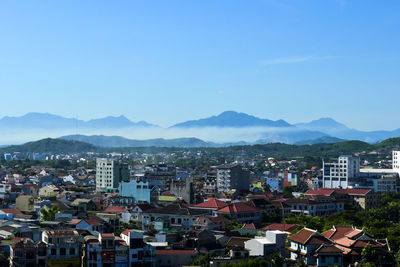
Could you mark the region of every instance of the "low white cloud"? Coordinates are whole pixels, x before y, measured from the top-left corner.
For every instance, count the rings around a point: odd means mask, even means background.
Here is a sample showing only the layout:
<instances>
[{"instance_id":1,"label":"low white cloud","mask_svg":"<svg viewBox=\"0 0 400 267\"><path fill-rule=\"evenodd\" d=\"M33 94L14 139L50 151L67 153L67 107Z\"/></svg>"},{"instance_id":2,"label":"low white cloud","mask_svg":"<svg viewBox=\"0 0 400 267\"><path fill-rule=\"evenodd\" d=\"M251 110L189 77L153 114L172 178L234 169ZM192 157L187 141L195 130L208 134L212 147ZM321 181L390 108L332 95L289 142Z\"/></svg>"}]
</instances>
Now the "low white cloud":
<instances>
[{"instance_id":1,"label":"low white cloud","mask_svg":"<svg viewBox=\"0 0 400 267\"><path fill-rule=\"evenodd\" d=\"M196 128L190 128L186 129L180 128L165 128L151 127L149 128L136 128L114 129L97 129L99 130L75 129L71 130L65 129L44 130L36 129L9 129L8 132L3 132L0 138L0 145L21 144L26 142L35 141L48 137L52 138L56 138L67 135L74 135L76 134L87 135L121 136L129 139L144 140L159 138L169 139L194 137L205 141L219 143L226 143L243 141L248 142L254 142L261 139L267 140L271 142L286 141L282 139L282 134L299 130L295 128L277 128L255 127L236 128L226 127L220 128L216 127Z\"/></svg>"}]
</instances>

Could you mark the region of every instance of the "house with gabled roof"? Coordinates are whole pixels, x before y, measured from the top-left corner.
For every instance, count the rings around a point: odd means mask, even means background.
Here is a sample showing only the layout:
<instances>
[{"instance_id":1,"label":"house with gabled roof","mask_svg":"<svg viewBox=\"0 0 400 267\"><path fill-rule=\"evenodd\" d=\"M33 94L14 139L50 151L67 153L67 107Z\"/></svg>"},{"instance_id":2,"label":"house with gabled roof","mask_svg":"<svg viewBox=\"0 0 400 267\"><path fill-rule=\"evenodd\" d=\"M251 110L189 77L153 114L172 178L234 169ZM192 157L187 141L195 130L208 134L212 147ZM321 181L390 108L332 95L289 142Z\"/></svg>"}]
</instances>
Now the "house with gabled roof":
<instances>
[{"instance_id":1,"label":"house with gabled roof","mask_svg":"<svg viewBox=\"0 0 400 267\"><path fill-rule=\"evenodd\" d=\"M75 227L75 229L87 230L93 232L91 231L95 231L101 233L104 231L104 227L102 222L99 220L95 218L86 218L82 219L72 219L69 223Z\"/></svg>"},{"instance_id":2,"label":"house with gabled roof","mask_svg":"<svg viewBox=\"0 0 400 267\"><path fill-rule=\"evenodd\" d=\"M304 228L288 238L291 244L288 249L290 253L290 260L295 261L302 259L304 260L305 264L309 265L320 266L329 266L322 263L324 261L326 262L328 256L329 262L333 261L337 265L342 266L342 257L336 257L336 251L331 255L324 251L324 255L321 254L321 258L315 253L321 246L328 245L333 245L333 242L318 232L318 231L306 228ZM321 259L323 255L324 259ZM317 265L321 263L323 265ZM329 258L333 257L333 259Z\"/></svg>"},{"instance_id":3,"label":"house with gabled roof","mask_svg":"<svg viewBox=\"0 0 400 267\"><path fill-rule=\"evenodd\" d=\"M334 242L335 246L343 251L343 263L346 265L354 263L356 261L360 261L362 252L365 246L369 243L374 251L375 251L376 259L375 263L379 266L394 266L395 262L392 254L388 245L387 240L377 240L363 230L347 226L334 226L333 228L323 233L324 236L328 236Z\"/></svg>"},{"instance_id":4,"label":"house with gabled roof","mask_svg":"<svg viewBox=\"0 0 400 267\"><path fill-rule=\"evenodd\" d=\"M213 216L217 217L225 215L239 222L259 222L261 219L261 213L259 209L242 202L238 202L236 203L232 203L228 205L213 212Z\"/></svg>"},{"instance_id":5,"label":"house with gabled roof","mask_svg":"<svg viewBox=\"0 0 400 267\"><path fill-rule=\"evenodd\" d=\"M194 223L194 228L197 230L222 230L226 228L229 224L230 222L227 218L223 217L212 217L200 216L202 217L198 217Z\"/></svg>"},{"instance_id":6,"label":"house with gabled roof","mask_svg":"<svg viewBox=\"0 0 400 267\"><path fill-rule=\"evenodd\" d=\"M188 231L193 229L195 220L201 216L205 216L206 212L202 210L191 209L182 204L178 203L176 203L163 207L150 209L143 213L142 220L142 226L143 230L147 230L153 228L160 231L166 230L172 228L179 230Z\"/></svg>"},{"instance_id":7,"label":"house with gabled roof","mask_svg":"<svg viewBox=\"0 0 400 267\"><path fill-rule=\"evenodd\" d=\"M215 198L208 198L210 199L206 199L204 202L197 204L188 206L192 209L201 210L207 212L207 214L211 215L213 211L215 211L224 207L228 206L228 203L225 202L217 199Z\"/></svg>"}]
</instances>

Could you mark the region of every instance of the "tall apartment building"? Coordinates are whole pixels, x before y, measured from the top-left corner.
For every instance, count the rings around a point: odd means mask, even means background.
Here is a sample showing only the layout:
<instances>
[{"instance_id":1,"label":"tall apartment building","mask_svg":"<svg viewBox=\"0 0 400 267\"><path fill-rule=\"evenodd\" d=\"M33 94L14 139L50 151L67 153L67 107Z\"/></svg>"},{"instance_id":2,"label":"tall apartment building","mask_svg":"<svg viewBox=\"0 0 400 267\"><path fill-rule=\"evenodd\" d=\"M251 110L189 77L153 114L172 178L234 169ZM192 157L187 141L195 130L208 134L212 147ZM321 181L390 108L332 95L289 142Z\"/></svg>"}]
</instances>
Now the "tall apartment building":
<instances>
[{"instance_id":1,"label":"tall apartment building","mask_svg":"<svg viewBox=\"0 0 400 267\"><path fill-rule=\"evenodd\" d=\"M323 162L323 188L342 188L346 189L349 185L349 181L353 178L357 178L360 174L360 157L349 156L347 155L343 155L338 158L337 162L330 163L326 162Z\"/></svg>"},{"instance_id":2,"label":"tall apartment building","mask_svg":"<svg viewBox=\"0 0 400 267\"><path fill-rule=\"evenodd\" d=\"M397 172L400 176L400 151L393 151L392 154L392 167L393 171Z\"/></svg>"},{"instance_id":3,"label":"tall apartment building","mask_svg":"<svg viewBox=\"0 0 400 267\"><path fill-rule=\"evenodd\" d=\"M249 171L241 169L243 168L236 164L224 164L217 167L217 193L224 193L230 191L234 189L237 191L244 190L249 190L250 182L250 175Z\"/></svg>"},{"instance_id":4,"label":"tall apartment building","mask_svg":"<svg viewBox=\"0 0 400 267\"><path fill-rule=\"evenodd\" d=\"M120 182L125 181L129 181L130 174L129 173L128 166L117 161L110 159L98 158L96 161L96 192L112 192L117 190Z\"/></svg>"}]
</instances>

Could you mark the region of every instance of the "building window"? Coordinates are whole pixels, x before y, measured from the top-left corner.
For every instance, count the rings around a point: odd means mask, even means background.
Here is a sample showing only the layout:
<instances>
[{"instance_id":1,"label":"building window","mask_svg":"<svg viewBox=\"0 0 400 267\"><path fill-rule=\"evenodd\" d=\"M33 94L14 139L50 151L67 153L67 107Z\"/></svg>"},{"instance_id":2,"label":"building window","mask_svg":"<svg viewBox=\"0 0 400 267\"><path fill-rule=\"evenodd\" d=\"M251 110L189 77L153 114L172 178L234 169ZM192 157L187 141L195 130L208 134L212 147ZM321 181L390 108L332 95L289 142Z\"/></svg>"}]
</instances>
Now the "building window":
<instances>
[{"instance_id":1,"label":"building window","mask_svg":"<svg viewBox=\"0 0 400 267\"><path fill-rule=\"evenodd\" d=\"M75 255L75 248L70 248L69 253L71 255Z\"/></svg>"},{"instance_id":2,"label":"building window","mask_svg":"<svg viewBox=\"0 0 400 267\"><path fill-rule=\"evenodd\" d=\"M53 248L52 250L51 248L51 255L56 255L57 254L57 250Z\"/></svg>"}]
</instances>

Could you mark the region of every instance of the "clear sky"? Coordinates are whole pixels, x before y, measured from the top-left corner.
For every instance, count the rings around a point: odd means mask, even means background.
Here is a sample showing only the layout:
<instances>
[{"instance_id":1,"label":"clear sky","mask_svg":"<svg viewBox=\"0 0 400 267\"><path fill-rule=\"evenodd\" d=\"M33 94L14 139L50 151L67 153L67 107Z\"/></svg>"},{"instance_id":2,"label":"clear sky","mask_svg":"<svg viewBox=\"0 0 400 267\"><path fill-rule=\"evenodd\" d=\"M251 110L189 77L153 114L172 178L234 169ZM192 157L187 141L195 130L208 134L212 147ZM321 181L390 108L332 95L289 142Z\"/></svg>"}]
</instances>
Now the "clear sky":
<instances>
[{"instance_id":1,"label":"clear sky","mask_svg":"<svg viewBox=\"0 0 400 267\"><path fill-rule=\"evenodd\" d=\"M26 1L4 0L0 2L0 94L1 106L0 117L22 115L28 112L48 112L69 117L84 119L123 114L133 121L143 120L164 126L187 120L215 115L226 110L234 110L269 119L283 119L293 123L329 116L351 127L362 130L393 129L400 127L400 1L340 0L205 0L81 1Z\"/></svg>"}]
</instances>

